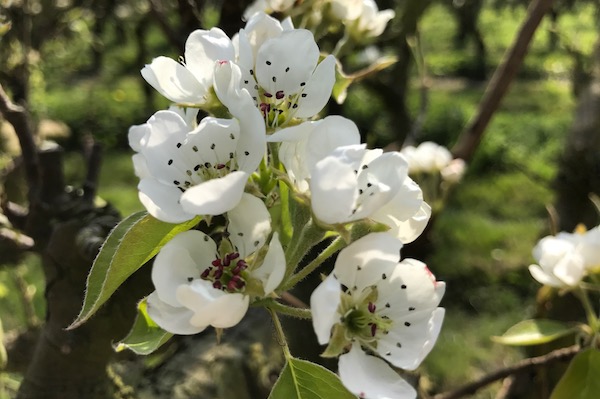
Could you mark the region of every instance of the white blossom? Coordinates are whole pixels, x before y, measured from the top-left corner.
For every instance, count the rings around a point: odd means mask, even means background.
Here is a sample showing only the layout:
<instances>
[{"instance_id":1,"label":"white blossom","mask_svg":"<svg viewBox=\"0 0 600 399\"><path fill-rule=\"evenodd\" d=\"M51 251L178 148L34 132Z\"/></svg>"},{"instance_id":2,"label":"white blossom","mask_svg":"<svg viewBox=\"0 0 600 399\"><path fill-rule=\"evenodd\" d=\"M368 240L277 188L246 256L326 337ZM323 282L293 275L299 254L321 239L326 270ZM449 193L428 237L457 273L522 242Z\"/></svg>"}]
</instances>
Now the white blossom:
<instances>
[{"instance_id":1,"label":"white blossom","mask_svg":"<svg viewBox=\"0 0 600 399\"><path fill-rule=\"evenodd\" d=\"M213 81L214 65L217 60L233 60L235 56L234 47L226 34L220 28L213 28L209 30L197 30L191 33L186 41L184 59L179 62L163 56L155 58L151 64L145 66L141 71L142 77L161 94L168 99L176 103L189 104L205 104L209 99Z\"/></svg>"},{"instance_id":2,"label":"white blossom","mask_svg":"<svg viewBox=\"0 0 600 399\"><path fill-rule=\"evenodd\" d=\"M438 307L445 290L445 284L436 280L425 264L413 259L400 260L401 241L387 233L372 233L354 242L340 252L332 272L313 292L310 302L313 319L313 326L320 344L329 344L326 353L331 356L349 349L349 353L340 356L340 375L343 383L354 393L367 398L413 398L416 394L404 383L398 383L399 377L393 378L388 366L383 362L360 353L364 348L378 355L393 366L411 370L416 368L432 349L440 331L445 309ZM372 370L358 377L362 368Z\"/></svg>"},{"instance_id":3,"label":"white blossom","mask_svg":"<svg viewBox=\"0 0 600 399\"><path fill-rule=\"evenodd\" d=\"M600 228L596 227L590 231L570 233L562 232L554 236L546 236L537 243L533 250L533 256L539 264L529 265L529 270L533 278L542 284L557 287L574 287L583 279L587 272L600 266Z\"/></svg>"},{"instance_id":4,"label":"white blossom","mask_svg":"<svg viewBox=\"0 0 600 399\"><path fill-rule=\"evenodd\" d=\"M263 13L258 13L253 15L246 25L233 39L236 50L235 64L225 63L216 72L214 84L215 91L220 100L225 104L229 102L227 97L231 90L232 85L248 90L262 114L267 126L271 128L277 128L285 125L295 118L304 119L314 116L325 106L330 97L335 80L335 58L329 55L319 63L319 49L311 32L304 29L293 29L290 21L282 23Z\"/></svg>"},{"instance_id":5,"label":"white blossom","mask_svg":"<svg viewBox=\"0 0 600 399\"><path fill-rule=\"evenodd\" d=\"M416 173L434 173L439 172L449 165L452 160L452 155L448 149L433 142L424 142L417 146L418 147L410 146L405 147L400 151L407 159L409 166L409 171L411 174Z\"/></svg>"},{"instance_id":6,"label":"white blossom","mask_svg":"<svg viewBox=\"0 0 600 399\"><path fill-rule=\"evenodd\" d=\"M235 98L234 119L204 118L193 131L180 114L170 111L160 111L151 117L146 124L130 129L130 146L139 153L133 157L136 172L141 179L138 187L140 200L151 215L166 222L177 223L191 219L197 215L214 215L221 214L235 207L240 199L249 175L255 171L266 151L265 128L259 113L254 106L246 90L239 90Z\"/></svg>"},{"instance_id":7,"label":"white blossom","mask_svg":"<svg viewBox=\"0 0 600 399\"><path fill-rule=\"evenodd\" d=\"M279 159L285 167L290 178L300 192L307 192L309 188L308 182L310 178L311 165L314 165L338 147L360 143L360 134L354 122L341 116L329 116L323 119L315 121L308 121L292 127L282 129L267 137L267 142L281 142L278 153Z\"/></svg>"},{"instance_id":8,"label":"white blossom","mask_svg":"<svg viewBox=\"0 0 600 399\"><path fill-rule=\"evenodd\" d=\"M318 219L328 224L345 223L366 218L388 225L391 229L391 233L407 244L417 238L425 228L431 214L431 208L425 203L419 186L409 178L407 162L401 154L396 152L383 153L381 149L367 150L364 144L339 147L329 155L312 165L310 185L312 210Z\"/></svg>"},{"instance_id":9,"label":"white blossom","mask_svg":"<svg viewBox=\"0 0 600 399\"><path fill-rule=\"evenodd\" d=\"M210 326L221 328L232 327L241 320L247 311L251 296L258 293L246 291L250 281L259 282L263 290L256 296L265 296L275 290L282 280L285 272L285 258L277 233L274 233L268 245L266 244L271 230L269 213L261 200L249 194L244 194L238 206L226 214L230 223L227 228L230 245L218 246L212 238L202 232L193 230L178 234L161 249L155 260L152 271L152 280L156 290L148 298L148 314L162 328L174 334L195 334Z\"/></svg>"}]
</instances>

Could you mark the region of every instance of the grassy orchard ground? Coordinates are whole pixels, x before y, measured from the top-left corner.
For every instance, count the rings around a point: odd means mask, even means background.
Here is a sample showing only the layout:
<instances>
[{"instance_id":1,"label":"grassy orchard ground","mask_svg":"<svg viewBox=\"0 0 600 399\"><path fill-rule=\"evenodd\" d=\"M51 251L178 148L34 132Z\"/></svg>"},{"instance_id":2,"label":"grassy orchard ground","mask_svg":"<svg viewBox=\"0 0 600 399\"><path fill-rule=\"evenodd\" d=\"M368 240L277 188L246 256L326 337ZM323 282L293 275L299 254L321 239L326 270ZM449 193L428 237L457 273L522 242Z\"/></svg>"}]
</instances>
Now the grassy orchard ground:
<instances>
[{"instance_id":1,"label":"grassy orchard ground","mask_svg":"<svg viewBox=\"0 0 600 399\"><path fill-rule=\"evenodd\" d=\"M569 82L572 60L560 46L549 52L546 21L538 32L519 76L492 122L465 178L438 219L431 235L436 248L425 260L438 278L448 283L448 291L442 303L447 310L446 321L437 345L421 369L429 386L436 392L449 389L520 358L520 351L490 342L489 336L499 334L516 322L532 315L537 284L530 278L526 268L532 261L531 248L548 230L546 207L553 199L550 184L556 170L556 161L572 119L574 103ZM33 105L36 115L66 121L76 137L92 132L109 146L125 142L128 125L144 122L150 116L145 110L138 71L141 66L135 64L132 46L110 46L115 39L108 30L105 63L98 77L80 76L75 72L90 65L80 43L50 43L42 65L33 74ZM432 6L421 22L421 37L428 70L432 78L427 117L419 140L433 140L450 146L475 109L485 87L481 82L470 82L456 75L471 63L472 51L454 49L452 39L456 26L443 6ZM127 215L142 208L137 199L137 178L133 175L130 154L122 150L110 150L105 153L99 195ZM480 26L488 49L488 65L497 65L524 15L522 9L497 11L486 8L482 13ZM25 313L14 283L14 273L3 268L0 272L0 315L6 331L25 326ZM595 35L591 9L580 8L572 15L563 15L558 23L567 43L574 43L586 54L590 53ZM364 101L373 99L363 88L354 87L344 108L347 115L373 121L371 134L377 134L382 141L394 134L385 116L375 114L377 107L363 107ZM37 259L30 257L18 269L30 286L36 311L43 320L43 280ZM79 154L67 155L67 179L75 186L82 181L83 160ZM148 40L153 55L177 55L177 51L168 50L158 31L151 31ZM12 393L19 376L0 376L0 399L11 397L1 393L3 383ZM492 398L499 384L478 393L477 398ZM419 108L417 91L413 90L409 102L414 113ZM163 100L155 99L155 107L167 105Z\"/></svg>"}]
</instances>

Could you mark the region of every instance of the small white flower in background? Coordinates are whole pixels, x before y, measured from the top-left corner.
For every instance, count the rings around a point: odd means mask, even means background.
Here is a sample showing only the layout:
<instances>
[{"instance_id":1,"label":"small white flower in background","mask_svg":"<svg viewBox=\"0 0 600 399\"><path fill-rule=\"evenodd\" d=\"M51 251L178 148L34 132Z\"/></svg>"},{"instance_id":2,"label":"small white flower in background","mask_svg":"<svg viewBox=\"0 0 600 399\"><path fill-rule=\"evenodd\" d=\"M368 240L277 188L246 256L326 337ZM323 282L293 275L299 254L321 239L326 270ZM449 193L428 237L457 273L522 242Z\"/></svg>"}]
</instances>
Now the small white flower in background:
<instances>
[{"instance_id":1,"label":"small white flower in background","mask_svg":"<svg viewBox=\"0 0 600 399\"><path fill-rule=\"evenodd\" d=\"M405 147L400 151L407 159L409 166L409 173L434 173L439 172L447 166L449 165L452 160L452 155L448 149L433 142L422 142L418 147L409 146Z\"/></svg>"},{"instance_id":2,"label":"small white flower in background","mask_svg":"<svg viewBox=\"0 0 600 399\"><path fill-rule=\"evenodd\" d=\"M395 12L391 9L380 11L379 10L374 0L330 0L332 13L338 18L344 22L355 40L360 41L381 35L385 29L389 21L395 17Z\"/></svg>"},{"instance_id":3,"label":"small white flower in background","mask_svg":"<svg viewBox=\"0 0 600 399\"><path fill-rule=\"evenodd\" d=\"M529 265L529 270L533 278L542 284L557 287L573 287L578 285L588 272L600 266L600 227L588 231L571 233L562 232L554 236L547 236L541 239L533 249L533 256L539 264Z\"/></svg>"},{"instance_id":4,"label":"small white flower in background","mask_svg":"<svg viewBox=\"0 0 600 399\"><path fill-rule=\"evenodd\" d=\"M244 20L250 19L255 13L259 12L263 12L269 14L276 12L282 12L287 10L291 8L296 0L256 0L248 6L244 12L243 16Z\"/></svg>"},{"instance_id":5,"label":"small white flower in background","mask_svg":"<svg viewBox=\"0 0 600 399\"><path fill-rule=\"evenodd\" d=\"M186 42L184 59L179 62L164 56L156 58L142 69L141 73L145 80L166 98L176 103L187 104L204 104L210 101L211 90L213 83L214 63L219 60L233 60L235 56L234 47L227 35L220 28L213 28L209 30L197 30L191 33Z\"/></svg>"},{"instance_id":6,"label":"small white flower in background","mask_svg":"<svg viewBox=\"0 0 600 399\"><path fill-rule=\"evenodd\" d=\"M451 160L449 164L442 168L440 172L443 180L451 184L455 184L459 182L462 178L466 170L466 164L464 160L459 158Z\"/></svg>"},{"instance_id":7,"label":"small white flower in background","mask_svg":"<svg viewBox=\"0 0 600 399\"><path fill-rule=\"evenodd\" d=\"M340 356L339 370L342 381L353 393L366 398L414 398L417 394L407 383L400 380L386 362L396 367L412 370L416 368L432 349L440 331L445 309L438 307L445 290L445 284L438 281L422 262L412 259L400 260L401 241L387 233L372 233L354 242L340 252L332 272L313 292L310 302L314 329L320 344L328 344L324 356ZM366 355L363 349L376 354L385 360Z\"/></svg>"},{"instance_id":8,"label":"small white flower in background","mask_svg":"<svg viewBox=\"0 0 600 399\"><path fill-rule=\"evenodd\" d=\"M431 214L431 208L424 202L421 190L407 175L408 165L403 156L397 152L383 153L382 149L368 150L362 144L339 147L327 156L312 166L310 184L312 210L316 217L323 222L331 224L346 223L366 218L385 224L391 228L390 232L405 243L411 242L423 232Z\"/></svg>"},{"instance_id":9,"label":"small white flower in background","mask_svg":"<svg viewBox=\"0 0 600 399\"><path fill-rule=\"evenodd\" d=\"M285 125L295 118L302 119L310 118L319 112L329 100L335 81L335 58L331 55L319 62L320 51L311 32L304 29L293 29L290 21L282 23L263 13L258 13L253 15L246 25L233 39L237 56L234 64L228 64L234 71L227 71L224 67L215 78L215 90L222 103L228 103L227 95L231 90L232 85L248 90L262 114L267 127L274 128Z\"/></svg>"},{"instance_id":10,"label":"small white flower in background","mask_svg":"<svg viewBox=\"0 0 600 399\"><path fill-rule=\"evenodd\" d=\"M192 230L177 235L162 248L155 260L152 271L152 280L156 290L148 298L148 314L162 328L174 334L195 334L210 326L218 328L229 328L239 323L246 313L249 305L250 296L265 296L273 292L282 281L285 271L285 257L276 232L266 246L271 229L269 213L261 200L249 194L244 194L238 206L227 213L229 224L227 229L229 245L217 245L210 237L200 231ZM257 287L257 282L262 289L248 293L249 287Z\"/></svg>"},{"instance_id":11,"label":"small white flower in background","mask_svg":"<svg viewBox=\"0 0 600 399\"><path fill-rule=\"evenodd\" d=\"M132 127L129 134L131 147L138 152L133 158L136 171L141 180L138 186L140 199L150 214L160 220L172 223L177 223L189 220L198 215L215 215L224 213L236 206L241 197L250 174L255 171L266 151L265 126L248 93L241 89L235 99L235 107L231 111L237 119L204 118L193 131L179 114L171 111L160 111L151 117L146 124Z\"/></svg>"},{"instance_id":12,"label":"small white flower in background","mask_svg":"<svg viewBox=\"0 0 600 399\"><path fill-rule=\"evenodd\" d=\"M289 177L300 192L305 192L309 191L310 165L314 165L338 147L360 143L360 134L358 128L354 122L341 116L329 116L323 119L315 121L308 121L292 127L282 129L267 137L267 142L281 142L278 153L279 159L285 167Z\"/></svg>"}]
</instances>

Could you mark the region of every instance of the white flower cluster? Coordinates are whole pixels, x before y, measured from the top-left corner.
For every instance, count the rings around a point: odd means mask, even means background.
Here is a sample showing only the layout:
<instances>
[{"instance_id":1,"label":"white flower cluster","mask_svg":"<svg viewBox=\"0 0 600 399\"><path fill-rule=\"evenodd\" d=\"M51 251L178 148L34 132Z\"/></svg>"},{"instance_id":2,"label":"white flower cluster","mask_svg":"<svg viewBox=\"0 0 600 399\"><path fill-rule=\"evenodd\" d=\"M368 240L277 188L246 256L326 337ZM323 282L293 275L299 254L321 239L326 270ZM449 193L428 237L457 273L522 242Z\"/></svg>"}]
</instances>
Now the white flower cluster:
<instances>
[{"instance_id":1,"label":"white flower cluster","mask_svg":"<svg viewBox=\"0 0 600 399\"><path fill-rule=\"evenodd\" d=\"M374 0L307 0L303 2L303 10L307 15L305 19L317 24L327 18L333 22L339 21L345 26L351 36L359 42L381 35L385 29L389 21L395 16L395 12L391 9L380 11ZM295 0L255 0L247 9L244 14L245 18L249 18L257 12L263 12L267 13L278 12L288 13L292 11L295 6Z\"/></svg>"},{"instance_id":2,"label":"white flower cluster","mask_svg":"<svg viewBox=\"0 0 600 399\"><path fill-rule=\"evenodd\" d=\"M460 159L453 159L452 155L448 149L433 142L427 141L420 144L416 147L412 146L406 146L401 151L408 161L409 165L409 173L413 174L430 173L440 173L443 180L450 183L458 183L463 177L466 167L464 160Z\"/></svg>"},{"instance_id":3,"label":"white flower cluster","mask_svg":"<svg viewBox=\"0 0 600 399\"><path fill-rule=\"evenodd\" d=\"M587 274L600 267L600 225L588 231L577 231L573 233L561 232L555 236L547 236L541 239L533 249L533 256L539 264L529 265L529 270L533 278L542 284L560 288L575 288Z\"/></svg>"},{"instance_id":4,"label":"white flower cluster","mask_svg":"<svg viewBox=\"0 0 600 399\"><path fill-rule=\"evenodd\" d=\"M322 57L311 31L294 28L290 19L280 22L263 13L255 13L231 40L219 28L195 31L188 37L182 62L159 56L142 70L143 77L160 93L176 104L171 109L157 112L143 125L133 126L128 133L136 172L140 179L138 196L150 214L163 222L180 223L202 215L207 221L218 214L225 222L213 237L195 229L176 235L161 249L155 260L151 278L156 290L148 298L148 314L161 328L176 334L196 334L209 326L227 328L238 324L253 301L276 296L278 289L298 267L285 258L290 245L281 223L280 184L287 184L290 199L310 206L313 222L324 231L339 232L358 222L386 231L368 234L349 244L338 256L334 271L314 292L310 301L315 331L329 356L339 356L339 372L346 387L363 398L415 398L415 390L398 376L389 365L414 370L433 347L445 313L438 305L444 293L444 284L437 281L424 264L414 259L400 259L400 248L420 236L432 213L418 185L408 177L409 165L401 153L366 149L354 122L340 116L316 117L329 100L335 80L335 57ZM228 112L229 118L205 117L197 122L197 110ZM270 1L271 7L286 3Z\"/></svg>"}]
</instances>

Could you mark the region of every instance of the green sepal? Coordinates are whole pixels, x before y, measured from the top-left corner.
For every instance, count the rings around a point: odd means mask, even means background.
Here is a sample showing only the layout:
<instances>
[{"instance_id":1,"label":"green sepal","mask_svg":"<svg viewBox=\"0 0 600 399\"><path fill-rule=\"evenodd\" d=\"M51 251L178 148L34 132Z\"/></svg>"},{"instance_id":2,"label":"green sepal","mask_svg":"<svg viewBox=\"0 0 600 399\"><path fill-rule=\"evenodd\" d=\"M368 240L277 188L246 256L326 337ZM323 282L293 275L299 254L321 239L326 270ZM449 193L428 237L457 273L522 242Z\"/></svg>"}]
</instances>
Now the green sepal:
<instances>
[{"instance_id":1,"label":"green sepal","mask_svg":"<svg viewBox=\"0 0 600 399\"><path fill-rule=\"evenodd\" d=\"M334 325L332 335L329 341L328 345L325 350L321 355L322 357L329 358L334 358L339 356L346 352L346 348L351 344L351 341L347 338L346 333L346 328L341 324Z\"/></svg>"}]
</instances>

